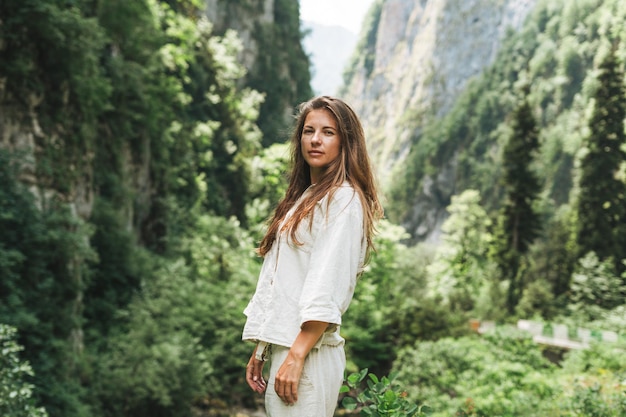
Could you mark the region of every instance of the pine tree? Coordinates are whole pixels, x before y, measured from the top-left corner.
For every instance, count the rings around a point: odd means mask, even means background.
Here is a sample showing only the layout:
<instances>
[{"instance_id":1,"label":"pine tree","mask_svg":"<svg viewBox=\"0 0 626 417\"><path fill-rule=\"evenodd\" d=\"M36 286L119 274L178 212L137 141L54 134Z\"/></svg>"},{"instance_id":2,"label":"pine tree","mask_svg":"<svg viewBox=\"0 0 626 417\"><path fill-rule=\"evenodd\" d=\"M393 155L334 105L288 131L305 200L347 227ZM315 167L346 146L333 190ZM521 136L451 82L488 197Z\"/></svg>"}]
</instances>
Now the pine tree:
<instances>
[{"instance_id":1,"label":"pine tree","mask_svg":"<svg viewBox=\"0 0 626 417\"><path fill-rule=\"evenodd\" d=\"M595 252L601 261L612 257L618 271L623 271L624 267L620 260L626 258L626 183L619 176L620 168L626 161L626 154L622 148L626 142L624 131L624 120L626 116L626 102L624 93L623 74L614 51L610 51L599 66L598 88L595 94L595 107L589 122L590 134L587 145L588 152L581 161L580 191L577 203L578 217L577 243L580 257L590 252Z\"/></svg>"},{"instance_id":2,"label":"pine tree","mask_svg":"<svg viewBox=\"0 0 626 417\"><path fill-rule=\"evenodd\" d=\"M538 194L540 185L537 176L531 169L534 154L539 147L537 127L528 102L524 99L520 105L514 111L512 119L512 132L504 149L503 156L503 186L505 193L505 202L499 214L495 235L495 244L492 250L492 255L498 267L502 279L509 282L506 305L510 313L514 312L523 292L523 260L533 240L538 236L540 228L540 219L533 206Z\"/></svg>"}]
</instances>

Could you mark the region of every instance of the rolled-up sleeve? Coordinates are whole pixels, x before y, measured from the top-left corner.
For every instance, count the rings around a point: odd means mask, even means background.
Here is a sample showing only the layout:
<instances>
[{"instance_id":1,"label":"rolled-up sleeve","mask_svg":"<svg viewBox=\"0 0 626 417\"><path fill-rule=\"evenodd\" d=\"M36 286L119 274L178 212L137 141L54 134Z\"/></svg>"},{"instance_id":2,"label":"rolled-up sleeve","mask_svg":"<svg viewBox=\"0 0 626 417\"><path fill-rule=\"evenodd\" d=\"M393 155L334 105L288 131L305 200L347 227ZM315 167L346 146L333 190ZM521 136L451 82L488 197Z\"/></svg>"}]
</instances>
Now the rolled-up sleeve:
<instances>
[{"instance_id":1,"label":"rolled-up sleeve","mask_svg":"<svg viewBox=\"0 0 626 417\"><path fill-rule=\"evenodd\" d=\"M319 321L331 323L330 330L341 324L341 316L347 309L353 296L357 277L363 262L364 247L363 214L359 199L350 188L350 193L342 193L335 197L328 206L328 216L316 212L316 216L323 219L314 239L309 265L299 303L299 307L301 314L301 325L308 321Z\"/></svg>"}]
</instances>

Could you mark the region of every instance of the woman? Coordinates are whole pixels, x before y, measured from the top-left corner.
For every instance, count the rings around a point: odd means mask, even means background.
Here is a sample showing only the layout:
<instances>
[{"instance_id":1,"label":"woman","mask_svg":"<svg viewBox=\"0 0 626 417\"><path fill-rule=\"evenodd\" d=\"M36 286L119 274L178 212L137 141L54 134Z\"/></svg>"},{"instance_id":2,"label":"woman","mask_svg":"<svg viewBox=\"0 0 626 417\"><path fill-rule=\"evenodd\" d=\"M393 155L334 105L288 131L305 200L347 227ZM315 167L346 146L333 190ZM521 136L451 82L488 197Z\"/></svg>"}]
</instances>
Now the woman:
<instances>
[{"instance_id":1,"label":"woman","mask_svg":"<svg viewBox=\"0 0 626 417\"><path fill-rule=\"evenodd\" d=\"M244 312L247 317L242 339L257 342L246 369L246 379L250 387L258 393L266 392L265 405L268 416L331 417L335 409L345 367L344 339L338 333L342 314L346 311L354 293L357 277L361 272L372 244L374 224L382 215L360 121L352 109L341 100L323 95L300 105L295 129L291 139L293 165L286 196L277 207L258 250L264 260L255 294ZM262 375L264 361L270 359L270 369L267 387Z\"/></svg>"}]
</instances>

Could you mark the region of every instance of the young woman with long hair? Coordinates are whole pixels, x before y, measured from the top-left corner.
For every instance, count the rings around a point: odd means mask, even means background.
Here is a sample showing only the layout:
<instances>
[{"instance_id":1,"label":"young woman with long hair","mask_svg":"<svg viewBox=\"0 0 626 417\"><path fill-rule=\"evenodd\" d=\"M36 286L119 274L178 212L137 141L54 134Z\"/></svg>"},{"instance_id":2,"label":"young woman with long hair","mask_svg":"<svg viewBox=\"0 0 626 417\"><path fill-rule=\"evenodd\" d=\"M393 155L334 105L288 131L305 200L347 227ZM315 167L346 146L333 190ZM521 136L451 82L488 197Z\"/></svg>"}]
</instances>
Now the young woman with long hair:
<instances>
[{"instance_id":1,"label":"young woman with long hair","mask_svg":"<svg viewBox=\"0 0 626 417\"><path fill-rule=\"evenodd\" d=\"M246 368L246 379L250 387L258 393L265 393L266 415L273 417L333 417L345 367L344 339L339 335L342 314L348 309L357 281L372 248L376 223L383 215L366 146L363 128L357 116L348 104L337 98L321 96L301 104L291 139L291 173L285 197L277 206L258 250L264 261L255 293L244 312L247 317L242 339L257 343ZM265 360L270 360L269 379L265 381L262 373Z\"/></svg>"}]
</instances>

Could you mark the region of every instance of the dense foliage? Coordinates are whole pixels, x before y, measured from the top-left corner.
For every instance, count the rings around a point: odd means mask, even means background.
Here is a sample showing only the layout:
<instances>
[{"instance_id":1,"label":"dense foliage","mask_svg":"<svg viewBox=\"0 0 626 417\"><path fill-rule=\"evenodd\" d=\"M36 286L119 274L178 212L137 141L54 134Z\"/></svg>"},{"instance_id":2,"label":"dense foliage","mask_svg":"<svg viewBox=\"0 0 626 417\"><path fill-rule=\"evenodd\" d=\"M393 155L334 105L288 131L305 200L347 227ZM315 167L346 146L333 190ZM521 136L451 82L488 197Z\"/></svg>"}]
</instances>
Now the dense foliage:
<instances>
[{"instance_id":1,"label":"dense foliage","mask_svg":"<svg viewBox=\"0 0 626 417\"><path fill-rule=\"evenodd\" d=\"M471 84L448 116L425 127L412 149L407 165L400 168L390 196L394 202L388 211L392 220L400 221L422 185L420 180L437 172L453 155L458 159L457 195L452 198L440 243L425 276L415 274L430 284L429 298L420 301L425 306L430 299L447 307L444 317L469 319L475 317L502 321L533 317L568 323L572 328L579 326L623 332L624 319L608 319L623 314L625 276L621 273L626 254L621 231L626 160L624 156L624 82L622 77L625 53L624 13L619 2L540 2L521 32L509 36L498 60L482 77ZM413 402L430 404L438 415L596 415L617 416L624 413L623 368L608 366L623 353L623 347L595 346L592 350L610 351L605 366L588 354L571 353L562 364L564 371L523 367L531 353L536 358L539 349L529 341L519 351L523 355L508 363L507 355L489 344L510 337L497 332L495 338L446 338L427 343L418 334L416 344L394 351L398 356L393 365ZM585 365L573 371L568 364L569 357L585 357ZM519 85L530 86L523 98L528 104L519 106ZM604 366L617 371L605 379L597 375ZM456 327L444 321L452 337ZM413 293L410 297L422 298L422 293Z\"/></svg>"},{"instance_id":2,"label":"dense foliage","mask_svg":"<svg viewBox=\"0 0 626 417\"><path fill-rule=\"evenodd\" d=\"M252 347L240 342L244 308L254 288L261 261L253 254L266 219L285 190L288 149L276 139L284 134L282 102L296 103L310 93L308 65L301 53L297 1L276 1L276 26L259 24L256 41L264 59L248 76L238 60L242 45L234 31L213 32L213 23L200 16L201 0L93 1L7 0L0 3L0 119L3 130L0 157L0 320L18 329L16 333L1 324L0 392L17 392L8 415L37 416L41 405L51 417L173 417L232 414L232 407L258 407L258 401L246 387L243 371ZM623 189L625 180L623 62L626 57L626 12L618 0L558 1L541 1L521 33L510 35L497 62L461 96L455 108L441 123L425 126L402 177L398 175L386 207L390 219L379 224L374 256L360 279L342 327L348 353L348 373L368 368L373 376L360 372L347 383L353 391L370 381L352 405L365 415L432 412L438 416L622 416L626 411L624 347L626 275L623 271ZM433 174L455 152L459 161L457 194L451 197L439 244L412 244L404 229L392 223L401 219L425 174ZM504 325L520 318L587 328L590 332L615 331L619 341L593 343L588 349L566 352L539 346L527 335ZM382 2L377 0L366 22L360 58L371 65ZM581 239L610 210L614 239L608 249ZM478 336L467 324L475 318L498 321L497 330ZM586 198L598 198L600 210L583 208ZM611 180L611 191L599 197L592 193ZM287 59L288 72L268 76ZM256 2L237 1L236 6L254 10ZM528 94L520 94L519 85L529 86Z\"/></svg>"},{"instance_id":3,"label":"dense foliage","mask_svg":"<svg viewBox=\"0 0 626 417\"><path fill-rule=\"evenodd\" d=\"M432 416L464 415L469 416L595 416L617 417L626 412L626 401L623 382L625 365L622 355L616 355L612 348L596 344L588 350L570 352L558 368L542 356L540 349L527 334L511 329L504 328L484 335L480 338L474 336L455 339L446 338L436 342L418 342L414 348L402 350L395 365L398 371L398 380L406 389L411 400L427 402L435 411Z\"/></svg>"},{"instance_id":4,"label":"dense foliage","mask_svg":"<svg viewBox=\"0 0 626 417\"><path fill-rule=\"evenodd\" d=\"M0 306L0 321L18 328L20 332L19 343L25 347L24 356L36 371L37 397L42 397L42 402L51 415L63 404L72 402L81 392L79 379L80 371L79 361L82 349L80 312L82 305L76 296L84 289L86 279L85 262L94 259L94 252L87 244L90 233L90 227L72 215L68 207L57 199L37 203L32 193L16 180L16 164L4 152L0 152L0 176L3 185L0 191L0 269L3 278L0 284L2 299Z\"/></svg>"},{"instance_id":5,"label":"dense foliage","mask_svg":"<svg viewBox=\"0 0 626 417\"><path fill-rule=\"evenodd\" d=\"M485 270L487 277L505 283L506 288L492 288L490 292L507 294L510 313L517 306L528 314L539 308L542 314L552 315L567 305L572 275L589 252L595 252L601 262L610 258L614 265L611 273L620 280L626 254L623 241L623 202L626 159L624 155L624 81L622 77L626 47L625 14L620 1L589 1L576 2L540 1L521 30L508 35L494 64L480 77L470 83L453 108L443 119L434 121L421 129L405 165L400 167L389 193L393 203L387 210L390 220L400 223L409 216L416 195L422 192L423 185L452 160L457 161L454 190L458 194L467 189L478 190L481 204L493 224L488 230L493 236L492 252L499 271ZM525 120L536 126L525 128L519 121L519 97L521 89L527 103ZM516 240L526 254L523 260L510 249ZM524 217L515 218L513 208L520 208L525 204ZM517 134L519 142L528 144L514 148L510 145ZM531 161L526 154L535 154Z\"/></svg>"},{"instance_id":6,"label":"dense foliage","mask_svg":"<svg viewBox=\"0 0 626 417\"><path fill-rule=\"evenodd\" d=\"M261 132L257 124L262 95L240 83L246 71L237 60L242 44L233 30L214 36L211 22L201 17L202 1L98 1L12 0L0 4L0 73L4 127L22 126L0 152L0 271L0 321L18 327L24 356L36 371L34 395L52 416L191 415L192 406L216 408L253 402L249 393L242 394L241 365L249 351L239 340L245 303L253 288L259 262L252 256L256 232L246 231L247 221L266 217L276 198L264 192L261 156ZM282 98L274 91L270 100L292 104L310 95L308 58L287 54L280 58L292 67L296 83L286 75L279 82L291 84ZM288 25L275 26L290 45L300 42L297 6L276 11ZM274 53L274 45L262 44L259 54ZM31 125L33 142L23 141Z\"/></svg>"}]
</instances>

